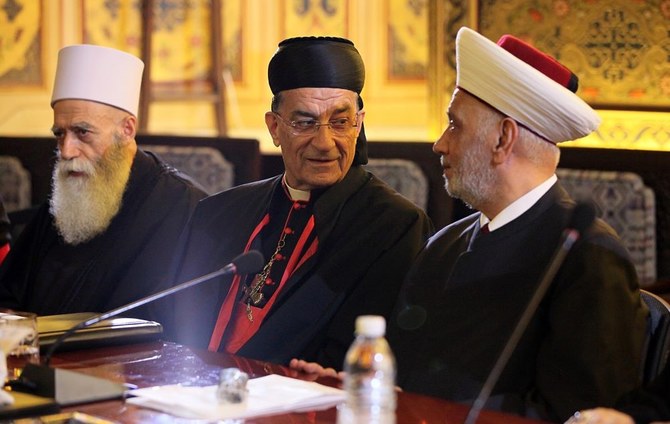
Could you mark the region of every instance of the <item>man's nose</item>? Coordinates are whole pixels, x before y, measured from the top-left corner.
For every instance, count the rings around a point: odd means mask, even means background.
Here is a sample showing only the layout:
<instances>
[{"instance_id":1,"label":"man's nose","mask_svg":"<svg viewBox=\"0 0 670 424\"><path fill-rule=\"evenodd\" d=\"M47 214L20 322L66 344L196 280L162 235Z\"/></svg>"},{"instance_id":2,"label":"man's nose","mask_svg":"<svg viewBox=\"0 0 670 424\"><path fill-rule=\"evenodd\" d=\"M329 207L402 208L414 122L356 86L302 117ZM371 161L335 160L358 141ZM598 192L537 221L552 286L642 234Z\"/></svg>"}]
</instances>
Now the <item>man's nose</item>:
<instances>
[{"instance_id":1,"label":"man's nose","mask_svg":"<svg viewBox=\"0 0 670 424\"><path fill-rule=\"evenodd\" d=\"M78 157L80 153L79 148L79 142L75 136L68 132L64 135L62 139L59 143L59 147L60 157L65 160L70 160Z\"/></svg>"},{"instance_id":2,"label":"man's nose","mask_svg":"<svg viewBox=\"0 0 670 424\"><path fill-rule=\"evenodd\" d=\"M440 137L435 142L432 147L433 152L439 155L445 155L448 151L448 146L447 133L445 130Z\"/></svg>"},{"instance_id":3,"label":"man's nose","mask_svg":"<svg viewBox=\"0 0 670 424\"><path fill-rule=\"evenodd\" d=\"M329 125L323 124L317 128L312 141L312 144L316 147L320 149L327 150L331 149L335 144L333 133Z\"/></svg>"}]
</instances>

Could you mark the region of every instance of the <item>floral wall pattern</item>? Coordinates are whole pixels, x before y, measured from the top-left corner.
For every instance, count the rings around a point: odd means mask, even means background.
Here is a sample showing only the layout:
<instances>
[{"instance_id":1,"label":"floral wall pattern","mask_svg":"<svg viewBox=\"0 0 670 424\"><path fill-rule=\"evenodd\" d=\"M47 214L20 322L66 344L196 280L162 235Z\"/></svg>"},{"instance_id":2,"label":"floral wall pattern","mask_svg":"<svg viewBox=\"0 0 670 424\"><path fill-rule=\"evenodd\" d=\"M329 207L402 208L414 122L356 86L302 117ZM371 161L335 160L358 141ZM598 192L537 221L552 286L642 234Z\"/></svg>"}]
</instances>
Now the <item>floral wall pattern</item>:
<instances>
[{"instance_id":1,"label":"floral wall pattern","mask_svg":"<svg viewBox=\"0 0 670 424\"><path fill-rule=\"evenodd\" d=\"M282 13L284 17L281 21L283 38L293 37L307 35L327 35L345 37L349 37L347 26L350 9L348 2L344 0L283 0Z\"/></svg>"},{"instance_id":2,"label":"floral wall pattern","mask_svg":"<svg viewBox=\"0 0 670 424\"><path fill-rule=\"evenodd\" d=\"M428 22L429 4L428 0L389 1L387 18L388 26L388 51L389 55L388 66L388 80L425 80L428 68L429 46L428 29Z\"/></svg>"},{"instance_id":3,"label":"floral wall pattern","mask_svg":"<svg viewBox=\"0 0 670 424\"><path fill-rule=\"evenodd\" d=\"M580 77L580 87L577 94L594 107L602 118L602 124L596 132L585 138L565 144L567 146L670 150L670 0L458 0L437 0L431 12L435 30L432 34L431 65L437 75L430 81L432 102L437 111L446 109L455 81L454 44L455 34L461 26L465 25L477 30L494 42L505 33L514 34L557 58ZM437 126L445 126L443 116Z\"/></svg>"},{"instance_id":4,"label":"floral wall pattern","mask_svg":"<svg viewBox=\"0 0 670 424\"><path fill-rule=\"evenodd\" d=\"M209 0L162 0L154 2L153 13L152 73L151 78L154 83L161 85L192 85L206 84L211 70L211 50L210 13L214 13ZM84 42L115 47L136 55L141 56L142 32L141 2L137 0L83 0L83 14L87 17L84 22ZM239 1L224 1L221 12L225 19L223 39L224 45L225 66L235 79L240 77L241 71L239 33L241 29Z\"/></svg>"},{"instance_id":5,"label":"floral wall pattern","mask_svg":"<svg viewBox=\"0 0 670 424\"><path fill-rule=\"evenodd\" d=\"M634 109L646 108L650 109L670 107L670 0L607 1L603 0L575 1L564 0L536 1L482 0L480 4L479 25L481 33L493 40L512 29L515 35L528 41L557 58L580 77L579 95L594 106Z\"/></svg>"},{"instance_id":6,"label":"floral wall pattern","mask_svg":"<svg viewBox=\"0 0 670 424\"><path fill-rule=\"evenodd\" d=\"M0 5L0 86L34 86L43 84L41 28L41 3L34 0L1 0Z\"/></svg>"}]
</instances>

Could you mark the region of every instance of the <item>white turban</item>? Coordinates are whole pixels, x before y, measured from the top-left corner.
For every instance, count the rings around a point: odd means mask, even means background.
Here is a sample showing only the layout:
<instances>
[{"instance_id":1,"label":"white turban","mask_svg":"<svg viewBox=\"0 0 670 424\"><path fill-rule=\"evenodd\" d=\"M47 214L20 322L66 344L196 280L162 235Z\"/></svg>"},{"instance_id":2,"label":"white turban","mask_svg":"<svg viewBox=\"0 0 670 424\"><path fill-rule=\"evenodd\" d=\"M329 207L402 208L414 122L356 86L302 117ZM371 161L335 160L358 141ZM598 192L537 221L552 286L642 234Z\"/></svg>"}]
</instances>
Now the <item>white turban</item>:
<instances>
[{"instance_id":1,"label":"white turban","mask_svg":"<svg viewBox=\"0 0 670 424\"><path fill-rule=\"evenodd\" d=\"M497 45L469 28L464 27L459 30L456 41L457 78L456 85L501 112L548 141L555 143L572 140L583 137L594 131L600 123L600 119L594 110L574 93L577 87L577 79L570 71L554 59L516 38L509 36L503 36Z\"/></svg>"},{"instance_id":2,"label":"white turban","mask_svg":"<svg viewBox=\"0 0 670 424\"><path fill-rule=\"evenodd\" d=\"M73 45L62 48L59 52L57 67L51 103L52 107L58 100L73 99L88 100L109 105L126 111L137 116L144 63L138 58L130 54L111 48L92 45Z\"/></svg>"}]
</instances>

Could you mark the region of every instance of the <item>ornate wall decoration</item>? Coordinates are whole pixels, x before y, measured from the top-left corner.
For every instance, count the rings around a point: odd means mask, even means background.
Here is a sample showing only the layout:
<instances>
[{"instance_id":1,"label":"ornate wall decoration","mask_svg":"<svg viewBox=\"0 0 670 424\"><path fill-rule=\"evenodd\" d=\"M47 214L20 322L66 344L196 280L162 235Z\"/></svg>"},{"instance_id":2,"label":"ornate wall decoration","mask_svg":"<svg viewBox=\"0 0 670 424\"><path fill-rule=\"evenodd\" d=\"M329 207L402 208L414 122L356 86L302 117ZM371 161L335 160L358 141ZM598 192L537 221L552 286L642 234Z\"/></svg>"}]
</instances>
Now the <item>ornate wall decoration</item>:
<instances>
[{"instance_id":1,"label":"ornate wall decoration","mask_svg":"<svg viewBox=\"0 0 670 424\"><path fill-rule=\"evenodd\" d=\"M670 121L668 113L654 112L607 110L599 110L598 112L602 119L602 123L597 131L588 137L568 143L567 146L588 147L604 147L615 148L670 151Z\"/></svg>"},{"instance_id":2,"label":"ornate wall decoration","mask_svg":"<svg viewBox=\"0 0 670 424\"><path fill-rule=\"evenodd\" d=\"M323 35L347 37L349 7L347 0L283 0L282 10L284 15L281 21L282 25L282 34L281 38L287 38L308 35Z\"/></svg>"},{"instance_id":3,"label":"ornate wall decoration","mask_svg":"<svg viewBox=\"0 0 670 424\"><path fill-rule=\"evenodd\" d=\"M507 0L484 0L480 2L479 21L480 33L495 41L500 35L511 32L556 57L580 77L579 95L592 105L605 108L646 109L667 109L670 105L670 0L600 0L580 1L558 0L547 1Z\"/></svg>"},{"instance_id":4,"label":"ornate wall decoration","mask_svg":"<svg viewBox=\"0 0 670 424\"><path fill-rule=\"evenodd\" d=\"M211 67L211 36L210 13L217 13L211 9L209 0L163 0L154 2L152 54L152 82L165 86L184 86L197 87L208 83ZM142 2L138 0L84 0L84 42L110 46L141 56L141 14ZM228 61L224 66L231 71L234 79L239 79L241 74L241 57L240 34L241 30L240 5L239 1L224 1L221 12L224 17L224 55Z\"/></svg>"},{"instance_id":5,"label":"ornate wall decoration","mask_svg":"<svg viewBox=\"0 0 670 424\"><path fill-rule=\"evenodd\" d=\"M242 42L243 38L243 30L245 26L242 16L243 0L225 0L222 2L221 19L223 30L224 64L226 69L230 72L233 80L238 81L243 81L243 46Z\"/></svg>"},{"instance_id":6,"label":"ornate wall decoration","mask_svg":"<svg viewBox=\"0 0 670 424\"><path fill-rule=\"evenodd\" d=\"M567 143L566 146L601 147L658 150L670 150L670 29L670 0L479 0L434 0L430 12L431 27L436 29L431 35L430 91L432 110L436 117L430 131L437 137L445 124L444 112L455 82L455 36L460 26L467 25L494 41L506 33L514 34L557 58L580 77L579 95L596 108L602 119L602 124L596 132L582 139Z\"/></svg>"},{"instance_id":7,"label":"ornate wall decoration","mask_svg":"<svg viewBox=\"0 0 670 424\"><path fill-rule=\"evenodd\" d=\"M456 73L455 52L455 38L458 31L462 26L474 27L473 23L476 19L476 5L473 4L474 0L432 0L430 4L429 21L430 54L429 79L430 112L431 116L430 127L430 134L433 139L437 138L444 128L446 123L446 109L453 90L455 86Z\"/></svg>"},{"instance_id":8,"label":"ornate wall decoration","mask_svg":"<svg viewBox=\"0 0 670 424\"><path fill-rule=\"evenodd\" d=\"M389 44L388 49L388 80L425 80L427 71L429 52L428 25L428 0L389 0L387 6L388 14L387 19Z\"/></svg>"},{"instance_id":9,"label":"ornate wall decoration","mask_svg":"<svg viewBox=\"0 0 670 424\"><path fill-rule=\"evenodd\" d=\"M87 17L83 22L83 42L116 48L137 56L141 56L141 47L142 43L141 32L142 21L141 16L141 2L137 0L83 0L83 8L82 15Z\"/></svg>"},{"instance_id":10,"label":"ornate wall decoration","mask_svg":"<svg viewBox=\"0 0 670 424\"><path fill-rule=\"evenodd\" d=\"M42 62L41 21L42 15L41 2L33 0L0 0L0 87L15 86L37 86L42 85L43 79Z\"/></svg>"}]
</instances>

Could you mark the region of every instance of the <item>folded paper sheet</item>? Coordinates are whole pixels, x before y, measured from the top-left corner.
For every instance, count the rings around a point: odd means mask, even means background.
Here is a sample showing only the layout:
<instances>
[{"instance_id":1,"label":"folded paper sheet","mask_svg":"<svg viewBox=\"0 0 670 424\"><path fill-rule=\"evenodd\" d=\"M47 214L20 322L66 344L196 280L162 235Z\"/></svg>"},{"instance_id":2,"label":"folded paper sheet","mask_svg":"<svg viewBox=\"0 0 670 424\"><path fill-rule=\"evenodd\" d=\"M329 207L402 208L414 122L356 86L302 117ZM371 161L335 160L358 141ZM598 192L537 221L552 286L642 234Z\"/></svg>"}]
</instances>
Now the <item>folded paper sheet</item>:
<instances>
[{"instance_id":1,"label":"folded paper sheet","mask_svg":"<svg viewBox=\"0 0 670 424\"><path fill-rule=\"evenodd\" d=\"M144 407L158 410L182 417L215 421L224 419L245 418L299 411L321 409L332 407L344 400L344 394L342 390L314 383L276 375L270 375L249 380L247 387L249 391L247 402L239 404L225 404L218 401L216 394L217 386L189 387L177 385L161 386L134 390L129 393L136 397L128 399L129 403Z\"/></svg>"}]
</instances>

